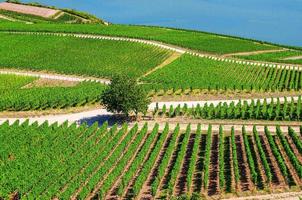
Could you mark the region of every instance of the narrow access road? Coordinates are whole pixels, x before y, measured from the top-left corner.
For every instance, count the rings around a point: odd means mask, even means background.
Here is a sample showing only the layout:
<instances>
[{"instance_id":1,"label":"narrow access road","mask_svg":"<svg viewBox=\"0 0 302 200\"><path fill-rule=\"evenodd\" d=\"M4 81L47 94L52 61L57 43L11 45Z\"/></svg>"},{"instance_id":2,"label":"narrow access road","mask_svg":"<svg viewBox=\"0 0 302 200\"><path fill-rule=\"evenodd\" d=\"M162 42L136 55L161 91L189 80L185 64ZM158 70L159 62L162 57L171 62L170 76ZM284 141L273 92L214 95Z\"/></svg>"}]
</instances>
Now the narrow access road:
<instances>
[{"instance_id":1,"label":"narrow access road","mask_svg":"<svg viewBox=\"0 0 302 200\"><path fill-rule=\"evenodd\" d=\"M28 119L32 123L37 121L40 124L45 121L49 121L51 123L57 122L60 124L66 122L64 121L68 121L71 123L75 122L78 123L86 122L90 124L97 122L101 123L107 120L114 120L110 118L114 115L104 109L96 109L94 110L86 111L75 113L66 114L48 115L43 116L21 117L20 118L16 117L12 118L8 117L8 118L4 117L0 118L0 124L6 121L12 123L18 120L21 122L23 122ZM171 106L175 107L179 105L184 106L182 105L187 104L189 108L194 106L195 108L199 103L202 107L206 102L209 106L212 102L215 105L225 102L229 104L232 102L238 103L240 100L215 100L213 101L198 101L176 102L159 102L158 104L160 108L164 105ZM149 110L152 111L156 107L156 103L152 102L149 106ZM292 97L294 98L289 98L286 100L290 103L292 99L296 102L299 97ZM284 97L280 98L280 103L283 103L285 99ZM249 104L253 99L246 99ZM258 99L263 103L264 99ZM272 99L268 99L267 102L269 103ZM274 101L277 101L277 98L273 98ZM255 98L254 101L258 101Z\"/></svg>"}]
</instances>

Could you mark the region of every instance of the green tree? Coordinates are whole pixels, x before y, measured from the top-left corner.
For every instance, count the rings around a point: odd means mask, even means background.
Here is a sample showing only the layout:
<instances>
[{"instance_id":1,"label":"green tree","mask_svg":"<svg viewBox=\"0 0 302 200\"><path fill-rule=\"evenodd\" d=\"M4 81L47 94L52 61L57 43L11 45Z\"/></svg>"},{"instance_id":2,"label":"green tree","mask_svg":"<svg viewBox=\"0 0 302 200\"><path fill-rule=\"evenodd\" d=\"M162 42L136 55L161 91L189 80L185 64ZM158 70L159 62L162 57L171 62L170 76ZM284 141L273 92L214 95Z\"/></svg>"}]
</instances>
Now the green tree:
<instances>
[{"instance_id":1,"label":"green tree","mask_svg":"<svg viewBox=\"0 0 302 200\"><path fill-rule=\"evenodd\" d=\"M119 75L112 78L110 86L104 90L101 96L101 103L105 106L108 111L116 113L122 113L128 117L131 112L135 113L136 117L140 113L144 113L147 111L150 100L147 95L146 91L139 85L138 85L136 80L132 78L123 75Z\"/></svg>"}]
</instances>

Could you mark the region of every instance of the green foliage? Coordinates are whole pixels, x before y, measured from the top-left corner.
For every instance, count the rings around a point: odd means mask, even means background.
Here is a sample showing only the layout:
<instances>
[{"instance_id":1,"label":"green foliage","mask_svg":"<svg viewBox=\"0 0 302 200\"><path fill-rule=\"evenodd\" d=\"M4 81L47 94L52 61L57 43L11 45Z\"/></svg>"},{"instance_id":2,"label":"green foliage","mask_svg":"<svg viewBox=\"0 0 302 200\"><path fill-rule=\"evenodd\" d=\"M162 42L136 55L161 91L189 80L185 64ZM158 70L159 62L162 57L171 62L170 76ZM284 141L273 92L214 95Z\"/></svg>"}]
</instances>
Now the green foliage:
<instances>
[{"instance_id":1,"label":"green foliage","mask_svg":"<svg viewBox=\"0 0 302 200\"><path fill-rule=\"evenodd\" d=\"M258 151L260 155L261 160L264 167L265 172L267 179L267 184L270 184L272 180L272 174L271 169L268 162L266 156L268 155L266 155L262 146L258 132L256 128L256 126L254 126L253 129L253 133L254 137L258 150Z\"/></svg>"},{"instance_id":2,"label":"green foliage","mask_svg":"<svg viewBox=\"0 0 302 200\"><path fill-rule=\"evenodd\" d=\"M172 88L178 89L183 88L188 88L210 90L235 90L258 91L268 91L301 90L302 86L301 78L302 74L298 70L281 69L269 67L246 65L216 60L212 60L208 58L202 58L186 54L176 60L163 68L159 69L145 77L143 81L150 83L145 86L151 89L158 88L166 90ZM244 74L243 76L238 76L238 74Z\"/></svg>"},{"instance_id":3,"label":"green foliage","mask_svg":"<svg viewBox=\"0 0 302 200\"><path fill-rule=\"evenodd\" d=\"M133 77L139 77L158 65L170 55L170 51L148 45L122 41L99 40L93 39L84 39L72 37L64 37L41 35L30 35L14 34L0 33L0 51L1 55L0 60L1 65L9 68L26 69L42 71L48 71L60 73L81 75L112 78L114 75L123 74Z\"/></svg>"},{"instance_id":4,"label":"green foliage","mask_svg":"<svg viewBox=\"0 0 302 200\"><path fill-rule=\"evenodd\" d=\"M147 96L147 93L143 90L141 86L137 84L136 80L132 78L125 76L121 75L113 78L109 87L105 89L101 96L101 102L106 108L108 110L112 112L125 114L127 116L132 112L136 113L136 117L139 113L144 113L147 111L150 101Z\"/></svg>"},{"instance_id":5,"label":"green foliage","mask_svg":"<svg viewBox=\"0 0 302 200\"><path fill-rule=\"evenodd\" d=\"M178 105L173 111L173 107L170 107L168 114L165 108L166 106L164 104L162 109L158 108L159 115L163 116L174 117L181 115L186 115L193 118L200 119L236 119L249 120L247 119L264 120L301 121L302 119L302 98L300 95L296 103L293 98L290 103L285 96L285 102L281 104L279 98L275 102L273 98L269 104L265 98L262 104L259 99L256 101L252 100L251 104L244 100L243 103L240 101L235 105L234 101L229 104L225 103L224 104L220 103L216 106L212 104L208 106L207 102L202 108L199 104L194 108L187 108L185 104L183 109ZM180 112L176 110L184 110L185 108L186 112ZM176 114L172 113L178 113Z\"/></svg>"},{"instance_id":6,"label":"green foliage","mask_svg":"<svg viewBox=\"0 0 302 200\"><path fill-rule=\"evenodd\" d=\"M284 59L290 57L302 56L302 51L295 51L289 50L287 51L275 52L269 53L265 53L253 55L245 56L238 56L241 58L249 60L256 60L273 62L282 63L301 64L302 64L302 59L286 60Z\"/></svg>"},{"instance_id":7,"label":"green foliage","mask_svg":"<svg viewBox=\"0 0 302 200\"><path fill-rule=\"evenodd\" d=\"M187 174L187 190L189 194L191 190L192 192L193 190L192 186L194 174L198 158L199 149L199 145L201 140L201 126L199 123L197 126L197 131L196 131L194 143L192 153Z\"/></svg>"},{"instance_id":8,"label":"green foliage","mask_svg":"<svg viewBox=\"0 0 302 200\"><path fill-rule=\"evenodd\" d=\"M160 185L160 181L161 181L165 174L166 169L169 163L171 157L175 148L177 143L177 139L179 135L180 128L179 125L177 125L174 130L172 134L171 140L165 152L162 160L160 164L159 165L157 173L154 180L151 184L151 192L153 196L155 196Z\"/></svg>"},{"instance_id":9,"label":"green foliage","mask_svg":"<svg viewBox=\"0 0 302 200\"><path fill-rule=\"evenodd\" d=\"M100 101L100 93L104 90L105 86L101 84L97 83L89 82L84 82L72 87L40 87L24 88L22 87L32 82L35 78L26 77L9 75L0 75L0 111L24 111L35 110L56 109L83 106L88 104L92 104Z\"/></svg>"},{"instance_id":10,"label":"green foliage","mask_svg":"<svg viewBox=\"0 0 302 200\"><path fill-rule=\"evenodd\" d=\"M269 144L274 155L276 159L280 169L283 175L288 182L289 180L289 174L288 169L285 163L284 159L281 154L276 144L272 135L267 127L265 127L265 133Z\"/></svg>"},{"instance_id":11,"label":"green foliage","mask_svg":"<svg viewBox=\"0 0 302 200\"><path fill-rule=\"evenodd\" d=\"M224 171L225 171L224 154L224 133L223 128L221 125L219 128L219 185L221 190L223 190L225 186L225 175Z\"/></svg>"},{"instance_id":12,"label":"green foliage","mask_svg":"<svg viewBox=\"0 0 302 200\"><path fill-rule=\"evenodd\" d=\"M9 22L5 23L0 23L0 30L36 31L53 32L62 32L81 33L98 34L116 36L121 36L134 38L138 38L163 42L199 51L221 54L261 50L274 49L279 49L279 47L271 45L267 45L257 42L244 39L235 38L228 36L223 37L210 33L186 30L179 30L170 28L141 26L123 25L111 25L107 26L88 24L35 24L30 26L20 23Z\"/></svg>"},{"instance_id":13,"label":"green foliage","mask_svg":"<svg viewBox=\"0 0 302 200\"><path fill-rule=\"evenodd\" d=\"M187 149L187 145L188 145L191 133L191 124L189 124L186 129L185 134L184 132L184 137L181 144L180 151L178 152L176 160L172 168L172 170L170 174L170 178L167 184L168 186L167 191L168 189L168 195L172 195L174 190L174 186L176 183L179 172L180 173L183 162Z\"/></svg>"},{"instance_id":14,"label":"green foliage","mask_svg":"<svg viewBox=\"0 0 302 200\"><path fill-rule=\"evenodd\" d=\"M297 133L290 127L288 127L288 131L289 135L292 139L296 146L299 152L302 153L302 142Z\"/></svg>"},{"instance_id":15,"label":"green foliage","mask_svg":"<svg viewBox=\"0 0 302 200\"><path fill-rule=\"evenodd\" d=\"M212 140L212 125L209 125L207 133L206 142L205 154L204 165L204 176L203 185L206 190L208 188L209 178L210 161L211 150Z\"/></svg>"},{"instance_id":16,"label":"green foliage","mask_svg":"<svg viewBox=\"0 0 302 200\"><path fill-rule=\"evenodd\" d=\"M258 175L256 171L255 160L254 162L253 157L251 151L249 142L245 127L244 125L242 129L244 143L247 156L247 158L249 165L252 181L256 184L257 183L257 179Z\"/></svg>"},{"instance_id":17,"label":"green foliage","mask_svg":"<svg viewBox=\"0 0 302 200\"><path fill-rule=\"evenodd\" d=\"M300 178L302 178L302 165L295 154L292 150L286 138L282 132L279 126L277 126L276 129L277 135L279 138L285 151L291 162L297 173Z\"/></svg>"},{"instance_id":18,"label":"green foliage","mask_svg":"<svg viewBox=\"0 0 302 200\"><path fill-rule=\"evenodd\" d=\"M157 123L150 132L146 123L139 131L137 123L129 131L126 123L119 128L116 124L109 130L107 122L99 128L97 123L89 127L85 124L78 126L74 124L70 125L66 122L59 126L57 123L50 125L47 121L41 125L37 123L29 124L29 119L22 124L18 121L11 125L7 121L0 126L1 163L0 168L2 177L0 184L6 187L0 187L0 197L5 198L16 190L20 199L50 199L56 197L60 199L68 199L78 191L77 199L86 199L92 192L96 192L98 197L103 198L117 186L119 197L124 199L127 187L132 186L129 195L133 198L137 198L142 191L144 183L151 183L151 189L152 197L159 196L163 192L162 187L167 183L169 197L183 199L200 199L198 195L192 192L192 182L196 174L195 166L198 166L199 145L201 141L201 128L199 124L193 141L192 153L187 172L187 193L182 196L173 196L178 178L184 165L185 156L188 152L188 144L192 134L190 124L180 138L180 125L176 126L174 132L170 133L168 124L166 124L163 131L159 133L159 127ZM285 136L277 126L277 136L273 136L266 126L265 133L270 147L284 177L288 181L290 176L296 173L301 176L301 165L288 142L288 137L296 138L290 127L289 136ZM224 139L231 139L233 174L237 186L239 182L239 174L237 152L234 127L232 127L231 136L224 134L223 127L220 127L219 136L219 163L227 156L220 153L225 148L221 144ZM262 146L267 144L261 144L261 139L255 127L252 136L248 136L243 127L244 142L246 149L250 137L254 137L266 175L270 184L272 173ZM210 125L206 138L206 147L202 147L205 151L204 170L199 172L204 174L203 183L208 189L208 183L211 176L209 169L214 166L209 162L211 153L212 130ZM289 173L284 160L281 155L280 150L284 151L295 169ZM251 166L252 155L247 151L247 158ZM224 180L219 172L219 181ZM220 163L219 170L225 171ZM281 144L276 144L275 140L280 140ZM254 160L255 169L259 165ZM176 157L172 158L174 152ZM152 178L147 180L148 176Z\"/></svg>"},{"instance_id":19,"label":"green foliage","mask_svg":"<svg viewBox=\"0 0 302 200\"><path fill-rule=\"evenodd\" d=\"M235 180L236 184L240 183L239 182L240 177L239 172L239 167L238 163L237 150L235 138L235 132L234 127L232 127L231 132L231 139L232 155L233 165Z\"/></svg>"}]
</instances>

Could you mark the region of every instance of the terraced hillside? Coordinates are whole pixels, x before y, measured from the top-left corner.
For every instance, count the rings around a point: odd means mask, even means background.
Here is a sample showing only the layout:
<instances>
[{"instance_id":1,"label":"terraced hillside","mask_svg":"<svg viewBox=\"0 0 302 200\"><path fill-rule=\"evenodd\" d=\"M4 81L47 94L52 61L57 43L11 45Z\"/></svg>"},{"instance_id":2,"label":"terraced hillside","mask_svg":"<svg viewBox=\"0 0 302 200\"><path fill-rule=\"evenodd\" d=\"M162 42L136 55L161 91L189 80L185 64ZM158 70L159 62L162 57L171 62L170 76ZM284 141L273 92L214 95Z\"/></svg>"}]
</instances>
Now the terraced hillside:
<instances>
[{"instance_id":1,"label":"terraced hillside","mask_svg":"<svg viewBox=\"0 0 302 200\"><path fill-rule=\"evenodd\" d=\"M61 9L35 4L25 9L23 3L17 3L21 10L0 10L0 200L25 199L57 200L74 199L171 199L175 198L198 199L285 199L302 196L302 78L301 47L292 47L236 37L196 31L159 27L109 24L89 14L67 9ZM137 117L116 115L103 109L100 100L103 91L115 76L122 74L137 80L137 84L148 91L152 101L147 112ZM49 16L37 16L38 8L51 9Z\"/></svg>"},{"instance_id":2,"label":"terraced hillside","mask_svg":"<svg viewBox=\"0 0 302 200\"><path fill-rule=\"evenodd\" d=\"M235 191L239 193L254 194L264 191L276 191L300 188L302 179L302 163L301 134L298 127L289 127L287 132L279 127L272 130L266 127L262 130L254 126L253 132L247 132L244 126L241 131L224 131L222 125L218 131L209 126L207 131L201 131L201 125L188 126L185 131L180 130L178 126L170 130L168 125L161 131L158 125L148 128L146 124L140 131L136 124L131 128L126 125L119 129L115 126L107 130L107 123L98 128L96 124L90 127L83 125L77 128L74 124L69 127L65 124L59 126L55 124L50 126L46 123L40 126L36 124L30 125L26 123L9 125L5 123L0 126L0 141L2 149L1 160L1 166L2 176L0 193L3 198L13 194L22 198L31 198L48 199L53 198L66 199L71 198L90 199L97 196L103 199L116 199L120 197L134 198L169 197L195 193L207 196L224 196Z\"/></svg>"}]
</instances>

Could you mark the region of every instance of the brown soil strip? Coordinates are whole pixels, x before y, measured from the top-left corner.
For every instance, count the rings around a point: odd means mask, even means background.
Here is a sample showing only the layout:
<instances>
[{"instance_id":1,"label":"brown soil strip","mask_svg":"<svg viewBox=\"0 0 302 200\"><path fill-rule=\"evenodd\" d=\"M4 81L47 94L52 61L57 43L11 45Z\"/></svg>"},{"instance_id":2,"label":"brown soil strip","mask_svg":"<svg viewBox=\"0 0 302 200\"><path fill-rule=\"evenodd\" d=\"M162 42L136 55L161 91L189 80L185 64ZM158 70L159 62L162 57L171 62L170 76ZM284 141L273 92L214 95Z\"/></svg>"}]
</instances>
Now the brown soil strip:
<instances>
[{"instance_id":1,"label":"brown soil strip","mask_svg":"<svg viewBox=\"0 0 302 200\"><path fill-rule=\"evenodd\" d=\"M276 145L279 147L280 151L281 154L289 170L288 171L291 175L293 179L296 184L301 186L302 184L302 182L298 176L295 169L292 164L287 155L278 137L277 136L273 137L275 138Z\"/></svg>"},{"instance_id":2,"label":"brown soil strip","mask_svg":"<svg viewBox=\"0 0 302 200\"><path fill-rule=\"evenodd\" d=\"M225 137L225 150L224 154L225 168L225 181L226 185L225 190L226 193L232 193L234 188L237 192L238 187L236 183L234 173L233 175L234 170L233 163L233 158L231 141L231 137Z\"/></svg>"},{"instance_id":3,"label":"brown soil strip","mask_svg":"<svg viewBox=\"0 0 302 200\"><path fill-rule=\"evenodd\" d=\"M211 196L219 194L219 162L218 157L219 151L219 135L213 133L213 138L211 150L210 166L209 171L209 183L207 191L209 196Z\"/></svg>"},{"instance_id":4,"label":"brown soil strip","mask_svg":"<svg viewBox=\"0 0 302 200\"><path fill-rule=\"evenodd\" d=\"M184 134L179 134L177 141L177 143L175 147L174 146L174 151L170 159L169 163L165 172L165 174L159 185L158 190L155 196L158 197L160 196L162 190L166 189L168 181L169 181L171 171L172 171L174 165L177 158L178 153L180 150L182 141L184 137Z\"/></svg>"},{"instance_id":5,"label":"brown soil strip","mask_svg":"<svg viewBox=\"0 0 302 200\"><path fill-rule=\"evenodd\" d=\"M223 57L238 56L242 56L255 55L267 53L280 52L289 50L287 49L273 49L271 50L264 50L258 51L242 52L236 53L224 54Z\"/></svg>"},{"instance_id":6,"label":"brown soil strip","mask_svg":"<svg viewBox=\"0 0 302 200\"><path fill-rule=\"evenodd\" d=\"M23 88L27 88L46 87L73 87L77 85L78 85L79 82L68 81L64 80L60 80L48 79L41 78L34 81L23 87Z\"/></svg>"},{"instance_id":7,"label":"brown soil strip","mask_svg":"<svg viewBox=\"0 0 302 200\"><path fill-rule=\"evenodd\" d=\"M302 164L302 155L298 150L295 144L290 136L286 136L286 138L288 142L288 143L291 148L293 152L296 156L300 163Z\"/></svg>"},{"instance_id":8,"label":"brown soil strip","mask_svg":"<svg viewBox=\"0 0 302 200\"><path fill-rule=\"evenodd\" d=\"M154 68L146 73L146 74L143 75L143 77L145 77L159 69L160 69L170 64L174 61L180 57L181 57L182 54L177 52L173 52L165 61L164 59L164 62Z\"/></svg>"},{"instance_id":9,"label":"brown soil strip","mask_svg":"<svg viewBox=\"0 0 302 200\"><path fill-rule=\"evenodd\" d=\"M138 175L139 175L144 164L149 158L152 151L153 151L154 147L158 141L160 137L160 135L158 132L157 135L151 145L149 150L142 161L141 164L136 172L132 178L129 182L127 187L126 187L124 192L122 195L123 198L125 195L128 200L127 196L130 195L131 190L136 179ZM121 175L117 180L114 185L113 185L111 190L110 190L106 199L112 199L119 198L117 194L118 189L118 185L120 184L121 179L126 172L130 168L131 164L130 166L129 164L128 169L126 165L126 167L122 174ZM146 139L148 137L147 135Z\"/></svg>"},{"instance_id":10,"label":"brown soil strip","mask_svg":"<svg viewBox=\"0 0 302 200\"><path fill-rule=\"evenodd\" d=\"M236 146L237 148L238 162L240 174L240 187L241 191L250 191L252 188L252 182L250 178L250 172L247 161L246 159L247 159L245 152L245 148L243 146L243 140L241 135L236 135L235 138Z\"/></svg>"},{"instance_id":11,"label":"brown soil strip","mask_svg":"<svg viewBox=\"0 0 302 200\"><path fill-rule=\"evenodd\" d=\"M179 175L178 176L176 184L173 191L174 191L174 196L179 196L188 192L187 189L187 175L189 166L193 151L194 142L196 135L197 134L191 134L189 140L186 153L182 164L182 168Z\"/></svg>"},{"instance_id":12,"label":"brown soil strip","mask_svg":"<svg viewBox=\"0 0 302 200\"><path fill-rule=\"evenodd\" d=\"M203 134L200 136L202 137L199 145L199 150L197 163L193 180L193 191L196 193L201 193L203 188L202 186L204 163L205 156L206 140L206 136L207 135Z\"/></svg>"},{"instance_id":13,"label":"brown soil strip","mask_svg":"<svg viewBox=\"0 0 302 200\"><path fill-rule=\"evenodd\" d=\"M294 56L292 57L288 57L281 60L298 60L302 59L302 56Z\"/></svg>"},{"instance_id":14,"label":"brown soil strip","mask_svg":"<svg viewBox=\"0 0 302 200\"><path fill-rule=\"evenodd\" d=\"M275 187L282 188L287 187L287 185L286 181L283 176L277 163L277 161L272 152L269 144L266 137L263 135L259 135L261 143L267 159L269 165L271 170L272 176L272 186Z\"/></svg>"},{"instance_id":15,"label":"brown soil strip","mask_svg":"<svg viewBox=\"0 0 302 200\"><path fill-rule=\"evenodd\" d=\"M197 90L196 94L192 93L179 95L170 95L166 94L161 96L152 96L152 101L155 102L179 101L197 101L204 100L202 101L211 100L227 100L246 99L268 98L275 97L285 97L283 96L290 97L297 96L301 95L301 91L295 91L273 92L258 92L236 91L213 91L201 90L203 91Z\"/></svg>"},{"instance_id":16,"label":"brown soil strip","mask_svg":"<svg viewBox=\"0 0 302 200\"><path fill-rule=\"evenodd\" d=\"M141 190L139 196L138 194L137 199L152 199L151 189L151 185L155 179L157 174L158 174L158 170L159 166L162 161L166 150L168 146L171 141L172 135L173 134L169 133L158 156L156 160L155 164L151 170L151 172L148 176L148 177Z\"/></svg>"},{"instance_id":17,"label":"brown soil strip","mask_svg":"<svg viewBox=\"0 0 302 200\"><path fill-rule=\"evenodd\" d=\"M255 166L258 167L259 167L260 176L262 180L266 187L269 187L270 185L265 184L268 183L268 178L266 176L264 167L260 157L260 154L257 147L255 140L253 136L251 136L251 140L250 142L252 146L253 144L253 148L255 153L256 159Z\"/></svg>"},{"instance_id":18,"label":"brown soil strip","mask_svg":"<svg viewBox=\"0 0 302 200\"><path fill-rule=\"evenodd\" d=\"M75 107L60 109L51 109L43 111L18 111L20 112L8 111L0 112L0 118L21 118L34 117L32 116L38 117L50 115L65 114L80 113L78 112L90 111L103 108L101 105L97 104L91 104L93 105L88 105L79 107Z\"/></svg>"},{"instance_id":19,"label":"brown soil strip","mask_svg":"<svg viewBox=\"0 0 302 200\"><path fill-rule=\"evenodd\" d=\"M125 153L123 154L122 154L115 165L114 164L106 174L94 188L94 190L90 193L86 199L92 199L97 193L103 184L107 177L115 168L117 164L123 157ZM133 161L138 153L141 149L144 144L146 139L149 135L150 134L145 134L144 138L142 140L134 153L131 158L128 162L124 169L123 174L125 171L125 170L129 169ZM129 147L135 139L136 138L135 136L127 147L124 152L127 152ZM140 134L140 129L137 134L136 135Z\"/></svg>"},{"instance_id":20,"label":"brown soil strip","mask_svg":"<svg viewBox=\"0 0 302 200\"><path fill-rule=\"evenodd\" d=\"M251 152L255 165L255 169L257 173L257 183L255 183L258 190L263 190L265 187L266 178L264 169L262 165L261 158L259 156L253 136L248 136L248 140L250 145Z\"/></svg>"}]
</instances>

